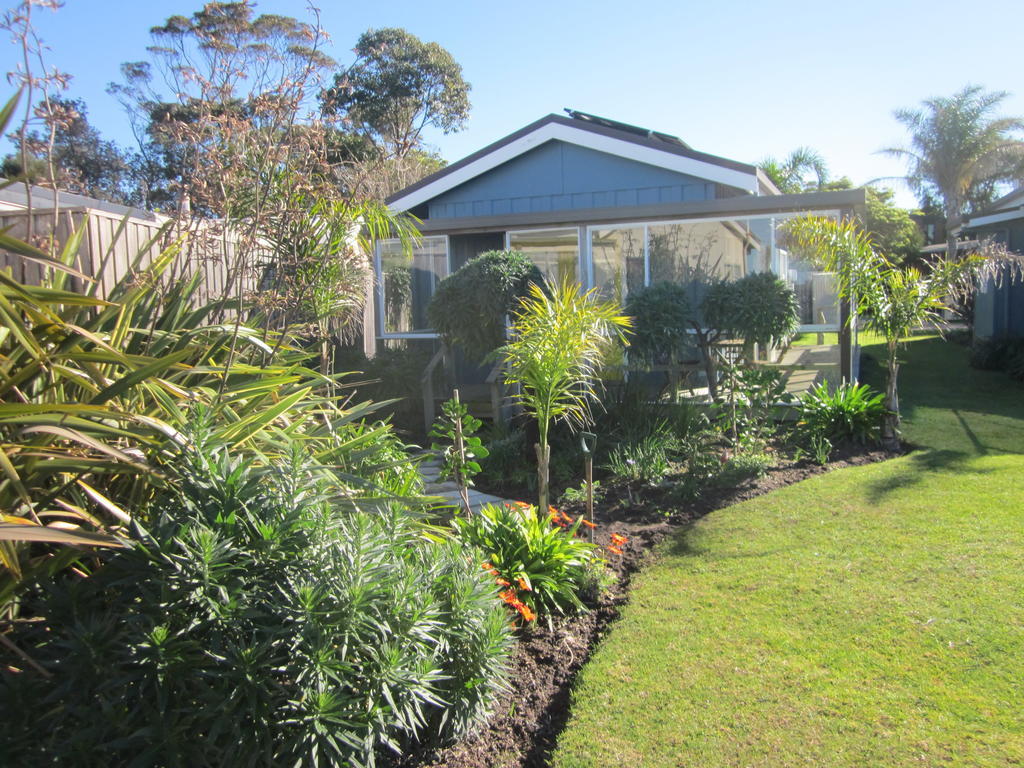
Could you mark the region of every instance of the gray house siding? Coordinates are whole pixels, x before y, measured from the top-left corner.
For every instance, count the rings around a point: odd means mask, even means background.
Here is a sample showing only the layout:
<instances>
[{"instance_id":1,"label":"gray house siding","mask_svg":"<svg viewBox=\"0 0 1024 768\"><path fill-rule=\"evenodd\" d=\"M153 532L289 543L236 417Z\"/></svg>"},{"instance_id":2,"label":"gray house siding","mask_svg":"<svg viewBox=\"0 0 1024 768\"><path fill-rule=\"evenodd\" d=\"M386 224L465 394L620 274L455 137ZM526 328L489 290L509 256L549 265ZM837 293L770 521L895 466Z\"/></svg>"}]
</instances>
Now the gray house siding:
<instances>
[{"instance_id":1,"label":"gray house siding","mask_svg":"<svg viewBox=\"0 0 1024 768\"><path fill-rule=\"evenodd\" d=\"M443 219L481 217L614 207L626 207L711 200L721 195L721 185L691 176L559 141L550 141L429 201L428 219Z\"/></svg>"},{"instance_id":2,"label":"gray house siding","mask_svg":"<svg viewBox=\"0 0 1024 768\"><path fill-rule=\"evenodd\" d=\"M974 313L974 332L977 337L988 338L1007 336L1024 336L1024 282L1005 280L998 286L991 282L983 287L976 295ZM980 237L993 236L997 241L1005 244L1009 250L1024 254L1024 218L972 230Z\"/></svg>"}]
</instances>

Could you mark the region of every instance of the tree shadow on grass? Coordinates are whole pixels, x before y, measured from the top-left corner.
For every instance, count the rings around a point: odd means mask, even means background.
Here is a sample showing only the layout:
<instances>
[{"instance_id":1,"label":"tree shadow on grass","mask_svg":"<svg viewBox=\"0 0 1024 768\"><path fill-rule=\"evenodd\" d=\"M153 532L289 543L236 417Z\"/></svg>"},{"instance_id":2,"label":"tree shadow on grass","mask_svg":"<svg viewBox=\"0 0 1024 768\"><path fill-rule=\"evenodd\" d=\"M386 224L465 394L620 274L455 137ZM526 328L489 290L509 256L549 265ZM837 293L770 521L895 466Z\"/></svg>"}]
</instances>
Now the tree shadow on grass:
<instances>
[{"instance_id":1,"label":"tree shadow on grass","mask_svg":"<svg viewBox=\"0 0 1024 768\"><path fill-rule=\"evenodd\" d=\"M982 469L973 463L978 455L961 451L941 449L922 449L910 454L899 464L889 464L890 471L871 481L867 481L866 494L867 500L873 504L880 503L891 493L928 482L936 474L988 475L995 469ZM984 454L989 452L983 449L980 453Z\"/></svg>"},{"instance_id":2,"label":"tree shadow on grass","mask_svg":"<svg viewBox=\"0 0 1024 768\"><path fill-rule=\"evenodd\" d=\"M948 409L960 412L981 413L1024 421L1024 386L1010 378L1005 372L980 370L968 366L968 349L936 337L921 337L904 341L899 350L900 368L899 375L900 409L903 417L913 422L917 408ZM882 392L885 387L885 347L879 343L862 347L859 379Z\"/></svg>"}]
</instances>

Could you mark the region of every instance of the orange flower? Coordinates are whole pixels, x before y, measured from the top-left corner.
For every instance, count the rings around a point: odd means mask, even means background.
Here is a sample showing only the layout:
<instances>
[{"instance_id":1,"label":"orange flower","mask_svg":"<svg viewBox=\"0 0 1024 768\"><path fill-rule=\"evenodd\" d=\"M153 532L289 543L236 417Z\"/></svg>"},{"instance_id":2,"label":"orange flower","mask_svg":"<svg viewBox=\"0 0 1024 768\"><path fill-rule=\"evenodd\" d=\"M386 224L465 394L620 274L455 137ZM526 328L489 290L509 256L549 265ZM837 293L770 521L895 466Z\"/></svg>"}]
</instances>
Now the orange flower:
<instances>
[{"instance_id":1,"label":"orange flower","mask_svg":"<svg viewBox=\"0 0 1024 768\"><path fill-rule=\"evenodd\" d=\"M502 578L497 578L496 583L501 586L507 587L511 586L509 582L506 580Z\"/></svg>"},{"instance_id":2,"label":"orange flower","mask_svg":"<svg viewBox=\"0 0 1024 768\"><path fill-rule=\"evenodd\" d=\"M521 509L530 509L531 505L527 503L520 501L512 501L511 506L517 507Z\"/></svg>"},{"instance_id":3,"label":"orange flower","mask_svg":"<svg viewBox=\"0 0 1024 768\"><path fill-rule=\"evenodd\" d=\"M506 589L499 593L500 599L509 605L514 606L520 602L514 592L510 589Z\"/></svg>"},{"instance_id":4,"label":"orange flower","mask_svg":"<svg viewBox=\"0 0 1024 768\"><path fill-rule=\"evenodd\" d=\"M581 518L581 523L585 526L592 529L596 528L597 526L596 524L584 518Z\"/></svg>"},{"instance_id":5,"label":"orange flower","mask_svg":"<svg viewBox=\"0 0 1024 768\"><path fill-rule=\"evenodd\" d=\"M524 621L528 622L532 621L536 618L536 614L526 605L521 603L517 608Z\"/></svg>"},{"instance_id":6,"label":"orange flower","mask_svg":"<svg viewBox=\"0 0 1024 768\"><path fill-rule=\"evenodd\" d=\"M618 547L611 545L609 545L605 548L610 552L615 554L622 555L623 551Z\"/></svg>"},{"instance_id":7,"label":"orange flower","mask_svg":"<svg viewBox=\"0 0 1024 768\"><path fill-rule=\"evenodd\" d=\"M522 577L517 577L516 581L518 586L521 591L533 591L529 585Z\"/></svg>"},{"instance_id":8,"label":"orange flower","mask_svg":"<svg viewBox=\"0 0 1024 768\"><path fill-rule=\"evenodd\" d=\"M616 533L612 533L610 537L613 545L617 546L621 546L628 542L628 538L622 534Z\"/></svg>"},{"instance_id":9,"label":"orange flower","mask_svg":"<svg viewBox=\"0 0 1024 768\"><path fill-rule=\"evenodd\" d=\"M562 514L555 510L549 511L549 519L552 524L563 528L565 527L565 523L562 518Z\"/></svg>"}]
</instances>

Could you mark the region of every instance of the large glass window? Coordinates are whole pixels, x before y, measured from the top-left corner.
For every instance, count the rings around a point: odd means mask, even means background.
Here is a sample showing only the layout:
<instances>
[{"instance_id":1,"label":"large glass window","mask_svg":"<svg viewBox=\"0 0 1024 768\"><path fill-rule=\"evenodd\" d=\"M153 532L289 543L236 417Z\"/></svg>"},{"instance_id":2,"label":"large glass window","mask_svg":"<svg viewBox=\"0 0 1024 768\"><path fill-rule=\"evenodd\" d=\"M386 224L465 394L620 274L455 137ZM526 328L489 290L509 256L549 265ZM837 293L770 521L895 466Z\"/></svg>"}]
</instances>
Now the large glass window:
<instances>
[{"instance_id":1,"label":"large glass window","mask_svg":"<svg viewBox=\"0 0 1024 768\"><path fill-rule=\"evenodd\" d=\"M839 308L834 274L817 270L809 263L790 257L785 259L786 269L781 276L793 285L799 304L800 324L807 326L836 327L839 323Z\"/></svg>"},{"instance_id":2,"label":"large glass window","mask_svg":"<svg viewBox=\"0 0 1024 768\"><path fill-rule=\"evenodd\" d=\"M426 308L440 280L447 276L448 266L447 241L446 237L424 237L410 249L404 248L400 240L383 240L378 243L380 308L383 334L432 333L426 318Z\"/></svg>"},{"instance_id":3,"label":"large glass window","mask_svg":"<svg viewBox=\"0 0 1024 768\"><path fill-rule=\"evenodd\" d=\"M793 214L712 221L700 220L594 227L589 228L591 266L594 284L603 297L623 301L628 294L645 285L666 281L686 285L695 305L702 300L704 286L718 280L735 280L753 272L772 271L792 285L800 302L800 324L816 329L835 329L839 322L839 308L833 276L795 259L780 244L784 239L778 230Z\"/></svg>"},{"instance_id":4,"label":"large glass window","mask_svg":"<svg viewBox=\"0 0 1024 768\"><path fill-rule=\"evenodd\" d=\"M509 245L511 249L521 251L531 259L548 279L554 282L559 282L566 279L578 280L579 244L578 230L574 228L534 230L509 233Z\"/></svg>"},{"instance_id":5,"label":"large glass window","mask_svg":"<svg viewBox=\"0 0 1024 768\"><path fill-rule=\"evenodd\" d=\"M628 294L645 286L645 231L643 225L625 228L593 229L590 232L594 284L602 298L615 300L620 303L624 302Z\"/></svg>"},{"instance_id":6,"label":"large glass window","mask_svg":"<svg viewBox=\"0 0 1024 768\"><path fill-rule=\"evenodd\" d=\"M746 273L746 251L749 240L743 228L731 222L679 222L675 223L653 225L649 226L649 247L651 282L665 281L677 283L709 282L722 279L736 280Z\"/></svg>"}]
</instances>

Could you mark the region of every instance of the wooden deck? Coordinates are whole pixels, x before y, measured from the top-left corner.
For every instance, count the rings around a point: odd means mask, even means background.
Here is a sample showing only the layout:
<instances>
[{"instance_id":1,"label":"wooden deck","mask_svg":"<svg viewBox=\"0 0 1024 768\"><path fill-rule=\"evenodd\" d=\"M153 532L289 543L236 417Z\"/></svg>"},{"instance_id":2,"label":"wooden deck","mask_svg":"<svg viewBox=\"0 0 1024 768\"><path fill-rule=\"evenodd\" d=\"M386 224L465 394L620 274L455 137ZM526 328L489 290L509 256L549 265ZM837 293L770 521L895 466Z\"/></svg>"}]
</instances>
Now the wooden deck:
<instances>
[{"instance_id":1,"label":"wooden deck","mask_svg":"<svg viewBox=\"0 0 1024 768\"><path fill-rule=\"evenodd\" d=\"M831 385L837 385L841 382L840 359L840 346L835 344L808 346L790 346L782 355L777 363L766 364L788 372L786 376L786 389L790 394L799 395L824 381L828 381Z\"/></svg>"}]
</instances>

